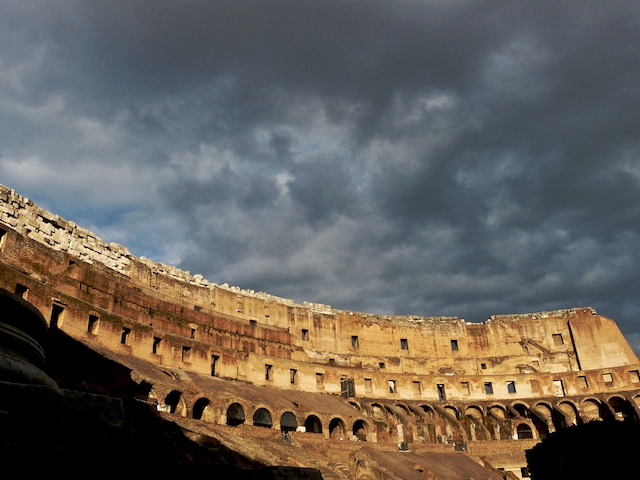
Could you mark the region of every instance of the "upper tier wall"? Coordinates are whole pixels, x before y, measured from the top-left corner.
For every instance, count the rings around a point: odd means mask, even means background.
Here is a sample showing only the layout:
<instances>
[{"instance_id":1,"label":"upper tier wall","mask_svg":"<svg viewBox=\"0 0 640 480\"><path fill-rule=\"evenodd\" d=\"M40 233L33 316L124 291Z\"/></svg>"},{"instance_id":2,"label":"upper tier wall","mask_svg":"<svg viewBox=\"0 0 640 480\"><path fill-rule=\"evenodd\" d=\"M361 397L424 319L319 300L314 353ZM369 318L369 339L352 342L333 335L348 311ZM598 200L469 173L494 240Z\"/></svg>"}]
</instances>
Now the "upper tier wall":
<instances>
[{"instance_id":1,"label":"upper tier wall","mask_svg":"<svg viewBox=\"0 0 640 480\"><path fill-rule=\"evenodd\" d=\"M114 243L107 244L91 232L46 211L10 189L0 186L0 222L52 252L59 252L90 265L101 265L122 279L116 282L132 286L120 302L129 303L140 311L149 308L141 298L137 307L130 297L144 291L148 298L159 297L188 309L227 316L235 321L258 324L267 328L288 332L294 345L305 352L304 358L320 361L334 360L345 365L360 365L375 368L384 361L388 367L397 364L402 372L477 372L485 364L496 372L533 371L573 371L636 363L637 358L613 321L600 316L591 308L570 309L519 315L496 315L483 324L473 324L454 317L387 316L335 310L326 305L307 303L298 306L291 300L229 286L210 283L200 275L191 276L189 272L134 256L123 247ZM14 255L15 264L42 280L55 275L66 276L71 295L84 289L99 292L102 288L105 298L119 297L118 288L109 285L109 275L99 282L57 270L66 268L66 264L48 260L44 254L39 264L16 251ZM101 302L95 295L91 301Z\"/></svg>"},{"instance_id":2,"label":"upper tier wall","mask_svg":"<svg viewBox=\"0 0 640 480\"><path fill-rule=\"evenodd\" d=\"M114 242L106 243L94 233L41 208L32 201L4 185L0 185L0 221L18 232L51 248L68 254L88 263L98 262L128 277L135 277L138 269L137 263L152 270L154 275L160 275L198 287L220 288L239 295L252 297L262 300L291 306L295 304L293 300L225 284L220 285L210 282L199 274L193 275L176 267L152 261L144 257L135 257L124 247ZM303 305L315 313L329 314L335 312L330 306L305 301ZM414 316L405 317L379 316L378 319L390 319L395 321L422 322L427 318ZM457 317L427 317L431 320L441 321L449 319L455 322ZM184 296L175 290L162 292L167 295L179 298Z\"/></svg>"}]
</instances>

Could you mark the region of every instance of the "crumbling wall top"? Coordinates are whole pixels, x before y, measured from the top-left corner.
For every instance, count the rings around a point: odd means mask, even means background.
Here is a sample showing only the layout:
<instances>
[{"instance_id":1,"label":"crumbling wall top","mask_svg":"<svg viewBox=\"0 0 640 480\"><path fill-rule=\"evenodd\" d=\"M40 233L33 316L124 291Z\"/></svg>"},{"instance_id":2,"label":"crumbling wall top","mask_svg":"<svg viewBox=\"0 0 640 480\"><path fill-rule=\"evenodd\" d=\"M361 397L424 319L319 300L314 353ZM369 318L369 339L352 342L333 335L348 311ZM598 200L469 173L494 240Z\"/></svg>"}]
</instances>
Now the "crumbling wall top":
<instances>
[{"instance_id":1,"label":"crumbling wall top","mask_svg":"<svg viewBox=\"0 0 640 480\"><path fill-rule=\"evenodd\" d=\"M485 323L489 324L494 323L494 324L505 323L524 320L537 320L549 318L556 318L571 317L575 316L580 312L588 311L593 315L597 314L593 308L589 307L582 307L580 308L561 309L557 310L518 314L514 314L492 315L490 319Z\"/></svg>"}]
</instances>

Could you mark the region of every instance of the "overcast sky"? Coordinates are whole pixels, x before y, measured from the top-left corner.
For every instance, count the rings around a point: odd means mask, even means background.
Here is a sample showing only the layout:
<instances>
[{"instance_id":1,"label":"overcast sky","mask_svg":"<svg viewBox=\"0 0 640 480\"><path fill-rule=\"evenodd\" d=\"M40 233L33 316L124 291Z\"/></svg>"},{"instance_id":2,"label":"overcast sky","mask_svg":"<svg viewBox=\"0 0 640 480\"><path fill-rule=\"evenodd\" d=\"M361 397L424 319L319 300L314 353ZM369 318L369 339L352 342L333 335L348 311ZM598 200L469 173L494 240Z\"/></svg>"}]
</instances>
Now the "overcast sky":
<instances>
[{"instance_id":1,"label":"overcast sky","mask_svg":"<svg viewBox=\"0 0 640 480\"><path fill-rule=\"evenodd\" d=\"M176 266L219 284L226 283L295 300L323 303L339 309L385 314L457 317L481 323L493 315L589 306L615 320L640 354L640 1L412 1L394 0L66 1L0 0L0 182L57 214L129 249L132 254Z\"/></svg>"}]
</instances>

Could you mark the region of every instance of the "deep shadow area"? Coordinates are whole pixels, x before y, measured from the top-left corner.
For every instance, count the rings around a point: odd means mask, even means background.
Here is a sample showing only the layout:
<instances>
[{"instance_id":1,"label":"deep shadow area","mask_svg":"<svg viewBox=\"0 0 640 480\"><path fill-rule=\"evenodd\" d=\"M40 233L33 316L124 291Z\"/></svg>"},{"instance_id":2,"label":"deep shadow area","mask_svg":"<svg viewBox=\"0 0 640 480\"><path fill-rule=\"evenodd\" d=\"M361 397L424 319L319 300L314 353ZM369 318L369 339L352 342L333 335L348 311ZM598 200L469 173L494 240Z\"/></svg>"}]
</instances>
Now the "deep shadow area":
<instances>
[{"instance_id":1,"label":"deep shadow area","mask_svg":"<svg viewBox=\"0 0 640 480\"><path fill-rule=\"evenodd\" d=\"M637 478L637 460L640 443L640 424L632 422L611 421L607 422L592 422L560 430L548 435L542 442L525 452L532 480L607 479L616 479Z\"/></svg>"}]
</instances>

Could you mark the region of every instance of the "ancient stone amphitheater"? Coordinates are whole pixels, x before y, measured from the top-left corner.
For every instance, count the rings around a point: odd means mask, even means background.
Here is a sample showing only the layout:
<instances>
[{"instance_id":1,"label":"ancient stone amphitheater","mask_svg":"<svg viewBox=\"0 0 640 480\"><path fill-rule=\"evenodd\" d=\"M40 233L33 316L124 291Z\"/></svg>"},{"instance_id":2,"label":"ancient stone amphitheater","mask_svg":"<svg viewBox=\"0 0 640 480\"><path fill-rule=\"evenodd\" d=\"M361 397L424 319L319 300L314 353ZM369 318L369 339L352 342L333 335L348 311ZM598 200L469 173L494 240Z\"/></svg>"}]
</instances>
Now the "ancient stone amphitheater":
<instances>
[{"instance_id":1,"label":"ancient stone amphitheater","mask_svg":"<svg viewBox=\"0 0 640 480\"><path fill-rule=\"evenodd\" d=\"M637 423L640 416L640 363L613 320L587 308L494 316L479 325L454 317L387 316L334 309L327 305L295 302L268 294L210 282L200 276L130 254L123 246L103 241L92 233L41 208L9 188L0 185L0 288L4 289L0 329L0 417L4 426L1 450L26 466L39 455L51 462L90 460L94 469L127 464L146 468L196 465L239 478L407 479L536 478L527 454L554 432L594 422ZM160 434L150 436L148 426L136 428L131 416L142 408L146 418ZM157 442L173 431L171 452Z\"/></svg>"}]
</instances>

